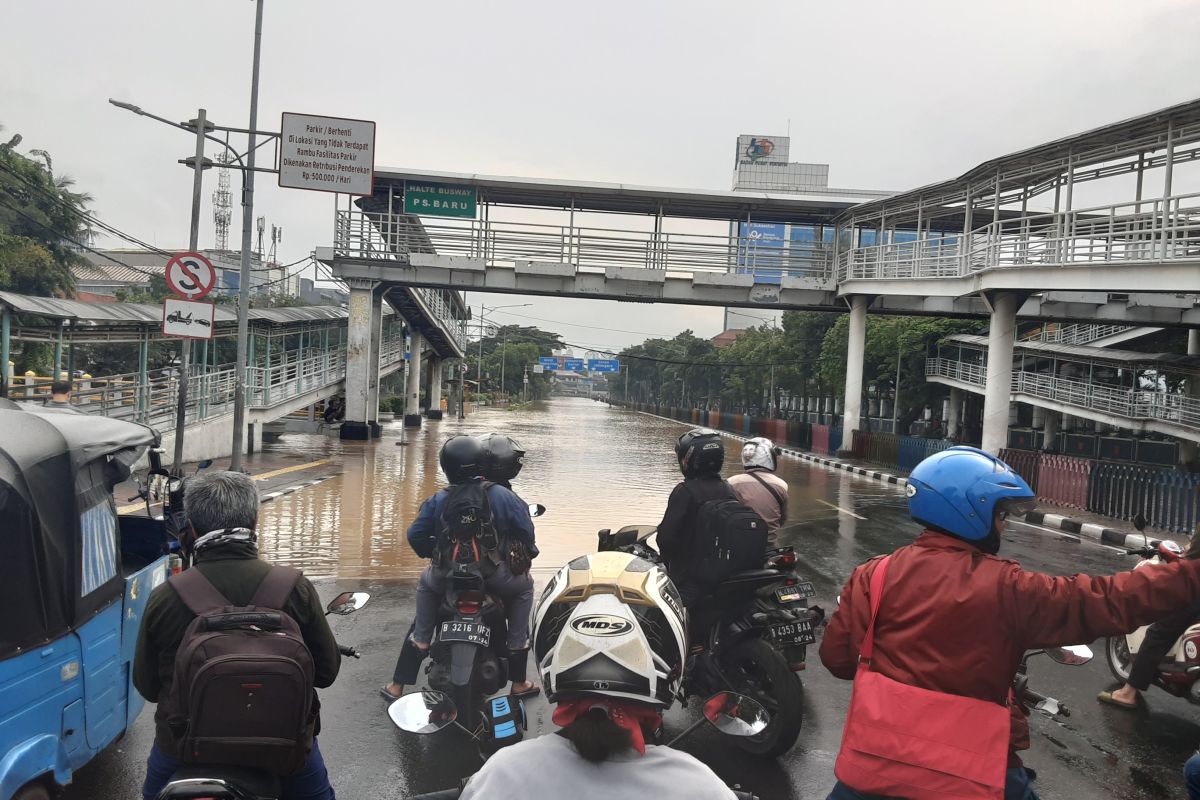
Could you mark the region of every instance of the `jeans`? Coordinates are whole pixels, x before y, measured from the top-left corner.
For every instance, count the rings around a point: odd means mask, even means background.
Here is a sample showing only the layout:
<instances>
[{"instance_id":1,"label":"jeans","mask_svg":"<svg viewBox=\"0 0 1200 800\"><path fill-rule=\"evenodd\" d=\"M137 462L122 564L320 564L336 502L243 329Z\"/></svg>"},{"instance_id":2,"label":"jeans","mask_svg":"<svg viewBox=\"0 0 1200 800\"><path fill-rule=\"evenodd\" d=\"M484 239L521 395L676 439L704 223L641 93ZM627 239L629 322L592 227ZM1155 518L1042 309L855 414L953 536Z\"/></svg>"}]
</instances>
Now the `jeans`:
<instances>
[{"instance_id":1,"label":"jeans","mask_svg":"<svg viewBox=\"0 0 1200 800\"><path fill-rule=\"evenodd\" d=\"M1200 751L1191 757L1186 763L1183 771L1188 800L1200 800Z\"/></svg>"},{"instance_id":2,"label":"jeans","mask_svg":"<svg viewBox=\"0 0 1200 800\"><path fill-rule=\"evenodd\" d=\"M1008 769L1006 773L1006 783L1004 800L1039 800L1038 796L1032 787L1033 776L1027 769L1018 767ZM826 800L890 800L884 796L862 794L838 781ZM1200 771L1200 758L1194 757L1192 761L1198 761L1197 768ZM1200 798L1200 794L1195 797Z\"/></svg>"},{"instance_id":3,"label":"jeans","mask_svg":"<svg viewBox=\"0 0 1200 800\"><path fill-rule=\"evenodd\" d=\"M1183 633L1200 618L1200 602L1177 612L1149 626L1131 668L1127 684L1140 691L1147 691L1157 674L1160 666L1168 652Z\"/></svg>"},{"instance_id":4,"label":"jeans","mask_svg":"<svg viewBox=\"0 0 1200 800\"><path fill-rule=\"evenodd\" d=\"M330 784L326 768L315 738L312 749L305 763L298 772L282 779L283 793L282 800L336 800L334 791ZM147 773L142 792L143 800L155 800L174 774L183 764L153 745L147 760Z\"/></svg>"},{"instance_id":5,"label":"jeans","mask_svg":"<svg viewBox=\"0 0 1200 800\"><path fill-rule=\"evenodd\" d=\"M507 563L503 561L485 582L486 588L504 601L508 626L507 646L511 651L526 650L529 645L529 626L533 603L533 582L529 573L513 575ZM418 586L416 602L416 616L412 636L415 641L425 644L431 643L439 609L443 601L448 574L429 565L422 573Z\"/></svg>"}]
</instances>

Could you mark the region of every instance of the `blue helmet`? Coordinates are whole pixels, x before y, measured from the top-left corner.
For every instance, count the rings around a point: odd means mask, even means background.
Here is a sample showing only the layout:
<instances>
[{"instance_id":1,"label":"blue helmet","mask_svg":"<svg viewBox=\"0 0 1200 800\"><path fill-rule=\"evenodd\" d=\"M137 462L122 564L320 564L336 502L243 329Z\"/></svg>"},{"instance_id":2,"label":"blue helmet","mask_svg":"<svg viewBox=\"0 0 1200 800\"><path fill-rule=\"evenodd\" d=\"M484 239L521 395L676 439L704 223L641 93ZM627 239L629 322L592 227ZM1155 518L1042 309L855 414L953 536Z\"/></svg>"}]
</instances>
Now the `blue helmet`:
<instances>
[{"instance_id":1,"label":"blue helmet","mask_svg":"<svg viewBox=\"0 0 1200 800\"><path fill-rule=\"evenodd\" d=\"M1034 506L1035 494L1025 481L1000 459L976 448L964 446L954 446L922 460L911 473L906 489L910 513L916 521L969 541L985 540L992 528L995 512L1015 513L1029 510Z\"/></svg>"}]
</instances>

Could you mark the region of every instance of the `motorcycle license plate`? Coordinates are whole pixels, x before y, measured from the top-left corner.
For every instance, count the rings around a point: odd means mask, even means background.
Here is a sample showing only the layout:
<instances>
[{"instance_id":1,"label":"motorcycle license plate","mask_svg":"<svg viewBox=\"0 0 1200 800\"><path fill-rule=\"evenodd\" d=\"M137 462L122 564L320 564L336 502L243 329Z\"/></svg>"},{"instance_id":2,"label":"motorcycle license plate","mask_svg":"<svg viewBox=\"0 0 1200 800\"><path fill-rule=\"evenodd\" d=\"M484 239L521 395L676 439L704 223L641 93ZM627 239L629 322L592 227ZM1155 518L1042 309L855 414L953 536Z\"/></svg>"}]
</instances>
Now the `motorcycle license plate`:
<instances>
[{"instance_id":1,"label":"motorcycle license plate","mask_svg":"<svg viewBox=\"0 0 1200 800\"><path fill-rule=\"evenodd\" d=\"M490 629L487 625L476 622L460 622L448 621L441 624L439 640L445 642L467 642L487 647L490 643Z\"/></svg>"},{"instance_id":2,"label":"motorcycle license plate","mask_svg":"<svg viewBox=\"0 0 1200 800\"><path fill-rule=\"evenodd\" d=\"M815 596L816 592L814 585L810 582L806 581L801 582L791 586L780 587L775 590L775 594L778 601L783 604L789 604L799 602L804 599Z\"/></svg>"},{"instance_id":3,"label":"motorcycle license plate","mask_svg":"<svg viewBox=\"0 0 1200 800\"><path fill-rule=\"evenodd\" d=\"M777 647L782 648L791 646L815 644L816 638L812 625L808 620L769 625L767 629L769 637Z\"/></svg>"}]
</instances>

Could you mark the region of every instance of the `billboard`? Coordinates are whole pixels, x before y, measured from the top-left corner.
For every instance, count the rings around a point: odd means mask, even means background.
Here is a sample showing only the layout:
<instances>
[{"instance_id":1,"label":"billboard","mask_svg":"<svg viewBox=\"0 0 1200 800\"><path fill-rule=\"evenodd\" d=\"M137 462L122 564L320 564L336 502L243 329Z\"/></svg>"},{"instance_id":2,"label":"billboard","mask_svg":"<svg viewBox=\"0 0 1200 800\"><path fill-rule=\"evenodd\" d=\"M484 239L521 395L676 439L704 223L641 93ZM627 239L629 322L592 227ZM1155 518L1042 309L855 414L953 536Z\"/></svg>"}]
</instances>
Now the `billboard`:
<instances>
[{"instance_id":1,"label":"billboard","mask_svg":"<svg viewBox=\"0 0 1200 800\"><path fill-rule=\"evenodd\" d=\"M753 164L770 164L780 166L788 164L790 144L790 137L784 136L744 135L738 137L737 150L735 160L735 167Z\"/></svg>"}]
</instances>

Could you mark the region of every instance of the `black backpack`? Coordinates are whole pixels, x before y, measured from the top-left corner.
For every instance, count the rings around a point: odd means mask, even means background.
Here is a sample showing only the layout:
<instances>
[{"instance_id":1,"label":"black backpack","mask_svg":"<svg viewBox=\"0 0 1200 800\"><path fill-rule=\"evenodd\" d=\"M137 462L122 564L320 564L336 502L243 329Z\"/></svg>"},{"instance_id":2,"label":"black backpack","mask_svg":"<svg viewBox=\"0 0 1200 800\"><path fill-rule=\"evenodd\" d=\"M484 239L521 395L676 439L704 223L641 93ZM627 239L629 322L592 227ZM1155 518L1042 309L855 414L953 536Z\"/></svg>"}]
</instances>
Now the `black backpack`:
<instances>
[{"instance_id":1,"label":"black backpack","mask_svg":"<svg viewBox=\"0 0 1200 800\"><path fill-rule=\"evenodd\" d=\"M315 701L313 659L296 621L282 610L301 575L298 570L275 565L265 576L248 606L234 606L194 567L170 578L169 583L195 616L183 635L176 654L173 683L160 708L177 740L177 757L185 763L233 765L260 768L279 775L292 774L304 764L312 745L318 706Z\"/></svg>"},{"instance_id":2,"label":"black backpack","mask_svg":"<svg viewBox=\"0 0 1200 800\"><path fill-rule=\"evenodd\" d=\"M696 514L696 528L693 540L694 549L691 561L691 577L702 585L714 587L737 572L763 568L768 539L767 525L759 515L741 502L728 484L723 481L727 496L705 500L689 483L693 496L702 503Z\"/></svg>"},{"instance_id":3,"label":"black backpack","mask_svg":"<svg viewBox=\"0 0 1200 800\"><path fill-rule=\"evenodd\" d=\"M495 523L487 492L494 484L487 481L474 480L450 486L443 507L434 559L436 565L444 569L451 569L457 566L480 565L485 575L490 575L501 560L502 545Z\"/></svg>"}]
</instances>

